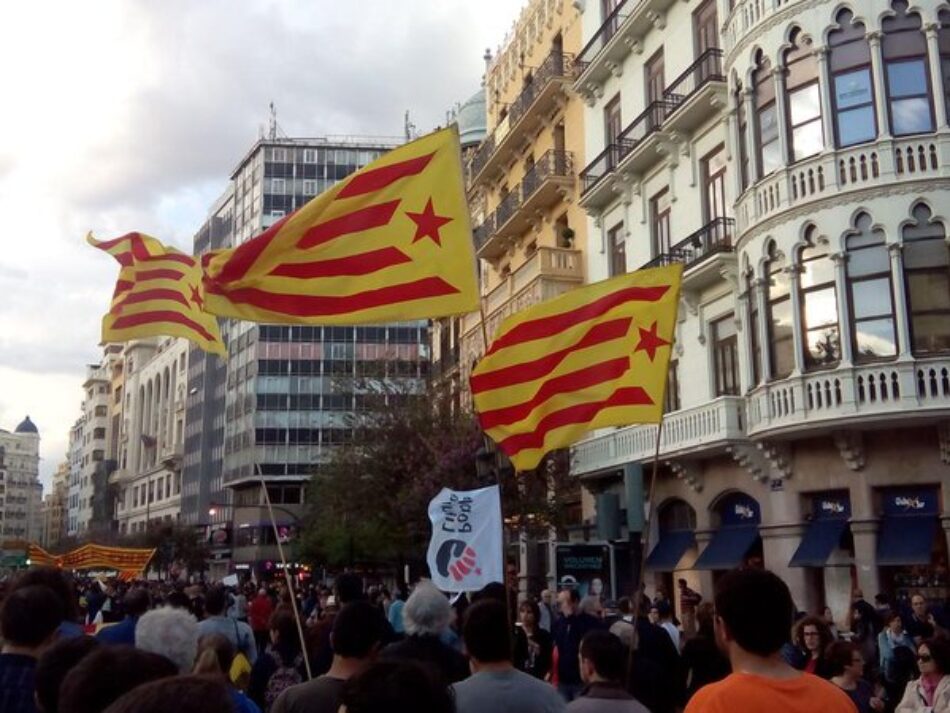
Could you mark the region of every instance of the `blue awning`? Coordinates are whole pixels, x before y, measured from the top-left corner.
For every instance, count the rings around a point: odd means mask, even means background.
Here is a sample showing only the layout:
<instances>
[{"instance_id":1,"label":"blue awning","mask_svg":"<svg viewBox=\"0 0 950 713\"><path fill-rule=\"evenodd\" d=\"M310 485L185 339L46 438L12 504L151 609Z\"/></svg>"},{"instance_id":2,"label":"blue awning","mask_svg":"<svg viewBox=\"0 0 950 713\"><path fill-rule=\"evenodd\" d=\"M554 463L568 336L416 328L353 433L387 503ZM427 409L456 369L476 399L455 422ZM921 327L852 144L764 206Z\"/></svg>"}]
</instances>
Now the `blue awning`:
<instances>
[{"instance_id":1,"label":"blue awning","mask_svg":"<svg viewBox=\"0 0 950 713\"><path fill-rule=\"evenodd\" d=\"M714 535L695 563L694 569L717 570L732 569L740 565L758 537L758 525L742 526L722 527Z\"/></svg>"},{"instance_id":2,"label":"blue awning","mask_svg":"<svg viewBox=\"0 0 950 713\"><path fill-rule=\"evenodd\" d=\"M843 518L814 519L809 525L798 548L790 561L788 566L803 567L824 567L833 551L837 548L848 525L848 521Z\"/></svg>"},{"instance_id":3,"label":"blue awning","mask_svg":"<svg viewBox=\"0 0 950 713\"><path fill-rule=\"evenodd\" d=\"M886 516L882 519L877 544L877 565L884 566L917 565L929 564L931 560L938 520L932 513L928 515L896 515Z\"/></svg>"},{"instance_id":4,"label":"blue awning","mask_svg":"<svg viewBox=\"0 0 950 713\"><path fill-rule=\"evenodd\" d=\"M661 532L659 541L650 553L646 561L646 570L665 572L674 571L687 550L695 544L695 537L692 531L677 530L673 531Z\"/></svg>"}]
</instances>

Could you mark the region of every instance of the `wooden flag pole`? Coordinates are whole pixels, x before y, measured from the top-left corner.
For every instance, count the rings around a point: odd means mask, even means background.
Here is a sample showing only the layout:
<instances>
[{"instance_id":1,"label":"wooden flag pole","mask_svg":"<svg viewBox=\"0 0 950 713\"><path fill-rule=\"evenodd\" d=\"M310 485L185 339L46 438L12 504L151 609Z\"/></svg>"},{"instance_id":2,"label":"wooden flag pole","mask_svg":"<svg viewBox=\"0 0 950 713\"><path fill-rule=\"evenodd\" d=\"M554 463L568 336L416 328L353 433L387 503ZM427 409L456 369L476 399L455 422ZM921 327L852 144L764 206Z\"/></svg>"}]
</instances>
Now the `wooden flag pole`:
<instances>
[{"instance_id":1,"label":"wooden flag pole","mask_svg":"<svg viewBox=\"0 0 950 713\"><path fill-rule=\"evenodd\" d=\"M305 637L287 561L285 557L277 524L272 505L260 465L256 462L255 467L257 471L275 538L291 602L293 612L302 649L302 656L305 665L308 681L313 679Z\"/></svg>"}]
</instances>

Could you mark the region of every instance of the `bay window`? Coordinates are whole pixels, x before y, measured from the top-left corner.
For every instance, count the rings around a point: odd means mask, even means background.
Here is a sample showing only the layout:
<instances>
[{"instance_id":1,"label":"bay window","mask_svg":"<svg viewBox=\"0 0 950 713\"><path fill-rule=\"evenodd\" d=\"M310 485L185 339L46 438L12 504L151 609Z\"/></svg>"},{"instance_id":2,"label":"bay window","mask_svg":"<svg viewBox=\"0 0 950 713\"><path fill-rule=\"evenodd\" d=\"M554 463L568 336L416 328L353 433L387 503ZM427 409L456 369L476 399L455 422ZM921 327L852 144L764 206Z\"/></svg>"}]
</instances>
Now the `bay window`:
<instances>
[{"instance_id":1,"label":"bay window","mask_svg":"<svg viewBox=\"0 0 950 713\"><path fill-rule=\"evenodd\" d=\"M927 41L921 29L921 18L917 13L907 13L907 1L896 0L891 4L895 14L884 19L882 23L883 36L882 45L889 116L892 135L898 136L933 131L934 125L927 58Z\"/></svg>"},{"instance_id":2,"label":"bay window","mask_svg":"<svg viewBox=\"0 0 950 713\"><path fill-rule=\"evenodd\" d=\"M846 239L848 260L847 267L851 316L853 351L857 363L895 356L897 352L894 312L891 281L890 262L883 231L873 228L871 217L866 213L860 213L855 220L855 229Z\"/></svg>"},{"instance_id":3,"label":"bay window","mask_svg":"<svg viewBox=\"0 0 950 713\"><path fill-rule=\"evenodd\" d=\"M822 112L817 61L811 51L810 45L805 43L800 29L795 29L790 36L792 48L785 53L787 105L788 109L788 133L791 161L795 162L818 153L824 148L824 139L822 125Z\"/></svg>"},{"instance_id":4,"label":"bay window","mask_svg":"<svg viewBox=\"0 0 950 713\"><path fill-rule=\"evenodd\" d=\"M755 116L757 135L757 151L759 178L764 177L782 166L782 161L779 131L779 121L775 91L775 82L772 75L772 65L761 50L757 53L756 68L753 74L753 80L755 99Z\"/></svg>"},{"instance_id":5,"label":"bay window","mask_svg":"<svg viewBox=\"0 0 950 713\"><path fill-rule=\"evenodd\" d=\"M851 10L843 9L835 16L839 28L829 33L828 43L831 50L829 67L831 75L835 133L837 147L845 147L876 139L878 131L875 112L870 50L863 23L854 22Z\"/></svg>"},{"instance_id":6,"label":"bay window","mask_svg":"<svg viewBox=\"0 0 950 713\"><path fill-rule=\"evenodd\" d=\"M784 262L774 242L770 246L766 270L768 275L767 316L770 368L771 377L775 379L786 378L794 369L794 337L792 307L789 276L786 271Z\"/></svg>"},{"instance_id":7,"label":"bay window","mask_svg":"<svg viewBox=\"0 0 950 713\"><path fill-rule=\"evenodd\" d=\"M829 257L826 248L818 243L816 238L817 230L811 225L806 233L806 246L800 251L800 292L802 320L802 341L806 368L818 368L836 365L840 361L841 353L834 264Z\"/></svg>"},{"instance_id":8,"label":"bay window","mask_svg":"<svg viewBox=\"0 0 950 713\"><path fill-rule=\"evenodd\" d=\"M908 315L910 326L912 350L916 356L950 351L950 252L947 245L945 228L940 222L932 221L931 210L921 202L913 208L914 223L904 227L902 235L903 241L903 263Z\"/></svg>"}]
</instances>

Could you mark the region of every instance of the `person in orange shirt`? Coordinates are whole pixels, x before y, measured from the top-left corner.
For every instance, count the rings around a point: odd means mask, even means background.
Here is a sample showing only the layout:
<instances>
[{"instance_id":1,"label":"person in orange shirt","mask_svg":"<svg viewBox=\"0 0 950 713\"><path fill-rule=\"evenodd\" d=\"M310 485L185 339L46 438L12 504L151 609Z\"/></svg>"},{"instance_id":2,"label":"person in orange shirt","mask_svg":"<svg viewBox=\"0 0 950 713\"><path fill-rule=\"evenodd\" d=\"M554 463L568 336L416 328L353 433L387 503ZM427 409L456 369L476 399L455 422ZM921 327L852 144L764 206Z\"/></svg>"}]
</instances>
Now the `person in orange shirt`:
<instances>
[{"instance_id":1,"label":"person in orange shirt","mask_svg":"<svg viewBox=\"0 0 950 713\"><path fill-rule=\"evenodd\" d=\"M722 578L717 586L715 597L715 631L718 645L731 661L732 673L723 680L701 688L690 701L684 713L761 713L764 709L771 713L856 713L856 708L845 693L832 684L816 676L798 671L784 661L780 652L789 637L793 622L794 608L789 589L779 577L769 571L748 569L733 571Z\"/></svg>"}]
</instances>

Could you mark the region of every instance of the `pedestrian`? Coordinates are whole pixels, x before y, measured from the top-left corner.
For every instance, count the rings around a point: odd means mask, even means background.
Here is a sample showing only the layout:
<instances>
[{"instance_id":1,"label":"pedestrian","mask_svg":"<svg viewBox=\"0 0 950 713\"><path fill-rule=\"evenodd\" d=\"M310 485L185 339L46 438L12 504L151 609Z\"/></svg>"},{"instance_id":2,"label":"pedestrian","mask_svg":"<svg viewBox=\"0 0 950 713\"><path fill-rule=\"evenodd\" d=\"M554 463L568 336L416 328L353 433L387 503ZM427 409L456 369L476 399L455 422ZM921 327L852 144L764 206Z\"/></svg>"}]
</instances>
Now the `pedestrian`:
<instances>
[{"instance_id":1,"label":"pedestrian","mask_svg":"<svg viewBox=\"0 0 950 713\"><path fill-rule=\"evenodd\" d=\"M190 611L171 607L163 607L147 612L138 620L135 633L136 647L141 650L158 654L172 661L181 673L191 672L197 653L197 642L199 637L198 623Z\"/></svg>"},{"instance_id":2,"label":"pedestrian","mask_svg":"<svg viewBox=\"0 0 950 713\"><path fill-rule=\"evenodd\" d=\"M950 713L950 640L942 637L925 640L917 648L917 662L920 674L918 678L908 683L903 696L896 709L896 713Z\"/></svg>"},{"instance_id":3,"label":"pedestrian","mask_svg":"<svg viewBox=\"0 0 950 713\"><path fill-rule=\"evenodd\" d=\"M714 608L711 602L703 602L697 607L696 614L697 634L686 641L683 647L682 656L686 677L686 690L687 700L705 685L721 680L730 674L730 663L720 650L716 642L714 627Z\"/></svg>"},{"instance_id":4,"label":"pedestrian","mask_svg":"<svg viewBox=\"0 0 950 713\"><path fill-rule=\"evenodd\" d=\"M412 661L376 661L360 673L348 679L342 687L340 711L347 713L455 713L456 709L449 691L429 668Z\"/></svg>"},{"instance_id":5,"label":"pedestrian","mask_svg":"<svg viewBox=\"0 0 950 713\"><path fill-rule=\"evenodd\" d=\"M259 656L252 668L248 695L265 713L269 711L281 693L292 686L297 685L307 680L307 671L295 616L289 612L278 610L271 616L270 631L271 644L263 655Z\"/></svg>"},{"instance_id":6,"label":"pedestrian","mask_svg":"<svg viewBox=\"0 0 950 713\"><path fill-rule=\"evenodd\" d=\"M83 627L79 622L79 600L72 577L67 573L55 567L49 566L32 567L18 576L10 593L21 587L36 585L46 586L56 594L60 601L64 612L63 619L58 629L59 638L66 637L81 636L85 633Z\"/></svg>"},{"instance_id":7,"label":"pedestrian","mask_svg":"<svg viewBox=\"0 0 950 713\"><path fill-rule=\"evenodd\" d=\"M242 589L238 588L231 594L228 611L228 616L240 622L247 623L248 609L248 601Z\"/></svg>"},{"instance_id":8,"label":"pedestrian","mask_svg":"<svg viewBox=\"0 0 950 713\"><path fill-rule=\"evenodd\" d=\"M224 684L215 677L190 675L157 680L138 687L122 696L106 709L105 713L166 713L171 709L178 713L234 713L232 700Z\"/></svg>"},{"instance_id":9,"label":"pedestrian","mask_svg":"<svg viewBox=\"0 0 950 713\"><path fill-rule=\"evenodd\" d=\"M594 630L586 634L580 645L580 670L585 686L578 698L567 705L568 713L650 713L648 709L625 690L621 682L623 677L627 658L624 645L619 638L605 630Z\"/></svg>"},{"instance_id":10,"label":"pedestrian","mask_svg":"<svg viewBox=\"0 0 950 713\"><path fill-rule=\"evenodd\" d=\"M236 648L237 652L244 655L252 668L258 657L258 653L254 633L251 627L247 624L225 615L227 595L223 587L215 586L207 592L204 602L204 608L208 616L198 624L198 636L205 636L211 634L220 634L226 636Z\"/></svg>"},{"instance_id":11,"label":"pedestrian","mask_svg":"<svg viewBox=\"0 0 950 713\"><path fill-rule=\"evenodd\" d=\"M899 612L893 611L885 615L885 627L878 636L879 664L881 674L886 681L893 684L898 683L901 692L906 685L907 680L900 680L910 673L905 666L901 666L900 658L905 661L909 660L908 655L912 656L916 649L914 642L908 633L904 629L903 620ZM904 654L900 655L899 649L904 649Z\"/></svg>"},{"instance_id":12,"label":"pedestrian","mask_svg":"<svg viewBox=\"0 0 950 713\"><path fill-rule=\"evenodd\" d=\"M558 689L565 701L569 702L576 698L584 684L580 676L579 659L579 647L581 641L588 631L603 627L603 621L580 611L580 596L575 588L561 590L558 595L558 603L561 616L556 623L553 635L558 657L557 663Z\"/></svg>"},{"instance_id":13,"label":"pedestrian","mask_svg":"<svg viewBox=\"0 0 950 713\"><path fill-rule=\"evenodd\" d=\"M911 611L904 621L905 629L914 641L915 645L919 645L923 640L932 638L937 635L946 636L947 632L939 625L930 609L927 601L922 593L916 592L910 598Z\"/></svg>"},{"instance_id":14,"label":"pedestrian","mask_svg":"<svg viewBox=\"0 0 950 713\"><path fill-rule=\"evenodd\" d=\"M639 614L633 622L636 634L636 645L632 655L631 675L628 684L628 691L653 713L671 713L680 709L685 699L685 675L682 658L667 631L657 624L651 623L648 617L649 600L642 596ZM633 643L633 631L629 639Z\"/></svg>"},{"instance_id":15,"label":"pedestrian","mask_svg":"<svg viewBox=\"0 0 950 713\"><path fill-rule=\"evenodd\" d=\"M772 572L758 569L745 569L728 572L718 582L715 596L716 626L717 639L729 657L733 672L723 680L699 689L686 707L686 713L760 713L764 710L774 713L854 713L854 706L845 694L832 684L815 676L804 675L782 660L781 651L792 626L794 608L790 592L786 584Z\"/></svg>"},{"instance_id":16,"label":"pedestrian","mask_svg":"<svg viewBox=\"0 0 950 713\"><path fill-rule=\"evenodd\" d=\"M230 671L236 653L236 649L228 638L220 634L209 634L199 638L198 647L198 653L193 673L200 675L207 675L220 679L227 689L236 713L261 713L259 706L250 699L245 693L234 686L230 678Z\"/></svg>"},{"instance_id":17,"label":"pedestrian","mask_svg":"<svg viewBox=\"0 0 950 713\"><path fill-rule=\"evenodd\" d=\"M332 664L327 673L307 682L289 688L279 696L271 709L271 713L337 713L344 684L350 678L365 669L377 656L381 648L384 634L384 620L380 611L366 601L355 601L344 606L335 619L331 636L331 640L334 654Z\"/></svg>"},{"instance_id":18,"label":"pedestrian","mask_svg":"<svg viewBox=\"0 0 950 713\"><path fill-rule=\"evenodd\" d=\"M565 710L565 704L553 687L515 668L512 662L509 624L505 603L494 599L486 599L472 604L467 610L463 627L463 638L470 657L472 676L453 685L457 713L557 713Z\"/></svg>"},{"instance_id":19,"label":"pedestrian","mask_svg":"<svg viewBox=\"0 0 950 713\"><path fill-rule=\"evenodd\" d=\"M604 608L599 596L595 595L587 595L581 599L579 608L581 612L602 621L604 618Z\"/></svg>"},{"instance_id":20,"label":"pedestrian","mask_svg":"<svg viewBox=\"0 0 950 713\"><path fill-rule=\"evenodd\" d=\"M832 682L846 693L855 705L859 713L878 713L884 710L885 703L882 697L877 695L873 687L863 677L865 662L860 649L854 642L834 641L828 648L826 655Z\"/></svg>"},{"instance_id":21,"label":"pedestrian","mask_svg":"<svg viewBox=\"0 0 950 713\"><path fill-rule=\"evenodd\" d=\"M633 622L632 604L629 597L622 597L617 601L618 614L618 618L610 624L609 631L620 639L625 646L629 647L633 647L633 633L635 629Z\"/></svg>"},{"instance_id":22,"label":"pedestrian","mask_svg":"<svg viewBox=\"0 0 950 713\"><path fill-rule=\"evenodd\" d=\"M543 681L550 673L552 664L553 640L550 633L539 626L541 607L532 600L524 600L519 607L519 618L521 626L516 628L516 634L514 652L514 663L518 669Z\"/></svg>"},{"instance_id":23,"label":"pedestrian","mask_svg":"<svg viewBox=\"0 0 950 713\"><path fill-rule=\"evenodd\" d=\"M434 668L437 673L441 674L446 684L454 683L469 675L469 668L464 656L441 641L440 637L449 624L451 614L448 599L431 582L421 581L406 602L402 615L406 636L403 640L389 644L380 655L385 659L405 659L414 660Z\"/></svg>"},{"instance_id":24,"label":"pedestrian","mask_svg":"<svg viewBox=\"0 0 950 713\"><path fill-rule=\"evenodd\" d=\"M403 636L405 632L403 621L403 609L408 598L405 583L399 582L396 589L395 596L389 607L387 618L396 636L399 637Z\"/></svg>"},{"instance_id":25,"label":"pedestrian","mask_svg":"<svg viewBox=\"0 0 950 713\"><path fill-rule=\"evenodd\" d=\"M824 654L828 646L832 641L830 632L822 619L815 616L806 616L795 626L794 635L794 641L796 648L793 662L794 668L828 679L831 674Z\"/></svg>"},{"instance_id":26,"label":"pedestrian","mask_svg":"<svg viewBox=\"0 0 950 713\"><path fill-rule=\"evenodd\" d=\"M274 609L266 590L262 587L249 605L249 622L257 647L257 653L262 654L267 646L269 635L269 621Z\"/></svg>"},{"instance_id":27,"label":"pedestrian","mask_svg":"<svg viewBox=\"0 0 950 713\"><path fill-rule=\"evenodd\" d=\"M0 712L5 713L35 713L34 695L37 661L43 652L51 646L64 615L62 602L54 591L43 585L32 585L17 588L4 599L0 615L0 635L3 641L0 651Z\"/></svg>"},{"instance_id":28,"label":"pedestrian","mask_svg":"<svg viewBox=\"0 0 950 713\"><path fill-rule=\"evenodd\" d=\"M551 590L543 589L540 595L539 607L540 611L539 626L546 631L551 632L557 617L555 609L552 603L553 597Z\"/></svg>"},{"instance_id":29,"label":"pedestrian","mask_svg":"<svg viewBox=\"0 0 950 713\"><path fill-rule=\"evenodd\" d=\"M59 713L101 713L122 695L145 683L163 678L175 676L179 671L175 663L163 656L124 645L101 646L80 661L65 677L60 690Z\"/></svg>"},{"instance_id":30,"label":"pedestrian","mask_svg":"<svg viewBox=\"0 0 950 713\"><path fill-rule=\"evenodd\" d=\"M680 609L683 620L683 630L688 636L692 636L696 632L697 626L696 615L697 607L702 603L703 596L690 588L685 578L679 578L677 581L680 603Z\"/></svg>"},{"instance_id":31,"label":"pedestrian","mask_svg":"<svg viewBox=\"0 0 950 713\"><path fill-rule=\"evenodd\" d=\"M60 688L65 677L72 668L101 645L95 637L83 636L64 638L58 640L39 657L35 673L35 698L37 709L42 713L58 713Z\"/></svg>"},{"instance_id":32,"label":"pedestrian","mask_svg":"<svg viewBox=\"0 0 950 713\"><path fill-rule=\"evenodd\" d=\"M681 652L681 632L673 620L673 613L671 605L668 600L662 600L656 603L656 608L658 619L657 624L666 631L674 645L677 652Z\"/></svg>"},{"instance_id":33,"label":"pedestrian","mask_svg":"<svg viewBox=\"0 0 950 713\"><path fill-rule=\"evenodd\" d=\"M819 616L825 624L829 632L832 642L836 641L840 638L838 629L834 619L833 613L831 607L825 605L820 612Z\"/></svg>"},{"instance_id":34,"label":"pedestrian","mask_svg":"<svg viewBox=\"0 0 950 713\"><path fill-rule=\"evenodd\" d=\"M121 622L103 628L96 634L99 641L106 644L123 644L131 646L135 646L135 629L139 618L147 612L150 606L150 598L147 590L143 588L132 588L123 599L123 609L125 616Z\"/></svg>"}]
</instances>

